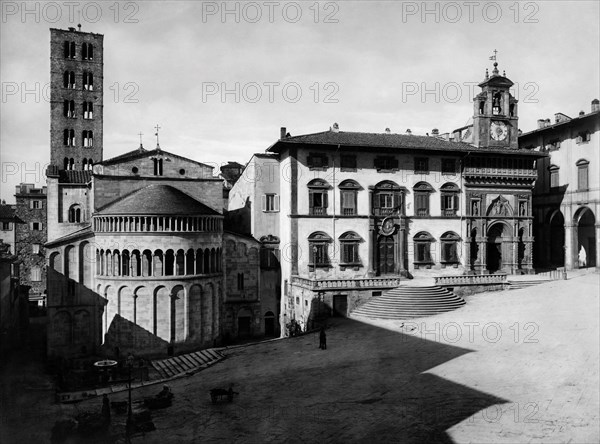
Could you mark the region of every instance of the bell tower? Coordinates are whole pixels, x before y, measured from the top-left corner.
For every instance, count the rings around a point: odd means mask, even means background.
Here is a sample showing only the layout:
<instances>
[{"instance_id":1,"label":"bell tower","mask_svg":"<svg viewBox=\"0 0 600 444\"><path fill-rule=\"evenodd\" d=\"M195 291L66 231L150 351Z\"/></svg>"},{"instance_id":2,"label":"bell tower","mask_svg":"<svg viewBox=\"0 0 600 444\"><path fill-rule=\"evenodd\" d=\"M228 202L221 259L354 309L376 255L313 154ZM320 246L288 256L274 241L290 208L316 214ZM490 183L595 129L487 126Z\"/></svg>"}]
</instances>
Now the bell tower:
<instances>
[{"instance_id":1,"label":"bell tower","mask_svg":"<svg viewBox=\"0 0 600 444\"><path fill-rule=\"evenodd\" d=\"M502 148L518 149L518 119L517 100L510 94L510 88L514 83L506 77L504 73L499 75L498 63L494 61L494 68L491 76L486 72L484 81L478 85L482 90L474 99L473 131L474 133L473 144L479 147Z\"/></svg>"},{"instance_id":2,"label":"bell tower","mask_svg":"<svg viewBox=\"0 0 600 444\"><path fill-rule=\"evenodd\" d=\"M50 82L50 99L51 103L50 118L51 173L58 171L91 171L93 164L102 161L103 151L103 35L81 31L72 27L67 30L51 29L50 63L51 67Z\"/></svg>"}]
</instances>

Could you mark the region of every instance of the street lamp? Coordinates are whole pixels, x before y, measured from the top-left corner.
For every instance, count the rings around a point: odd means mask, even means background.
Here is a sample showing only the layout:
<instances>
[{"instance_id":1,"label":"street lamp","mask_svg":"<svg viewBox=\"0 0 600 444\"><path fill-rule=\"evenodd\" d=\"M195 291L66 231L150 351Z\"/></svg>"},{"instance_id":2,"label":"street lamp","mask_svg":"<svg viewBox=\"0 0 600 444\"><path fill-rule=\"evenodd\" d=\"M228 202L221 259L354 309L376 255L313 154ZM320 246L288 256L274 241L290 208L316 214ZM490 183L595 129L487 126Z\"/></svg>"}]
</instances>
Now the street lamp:
<instances>
[{"instance_id":1,"label":"street lamp","mask_svg":"<svg viewBox=\"0 0 600 444\"><path fill-rule=\"evenodd\" d=\"M133 354L129 353L126 361L128 369L128 408L127 429L128 433L132 422L132 410L131 389L131 384L132 382L131 377L131 373L132 367L134 363L134 359Z\"/></svg>"}]
</instances>

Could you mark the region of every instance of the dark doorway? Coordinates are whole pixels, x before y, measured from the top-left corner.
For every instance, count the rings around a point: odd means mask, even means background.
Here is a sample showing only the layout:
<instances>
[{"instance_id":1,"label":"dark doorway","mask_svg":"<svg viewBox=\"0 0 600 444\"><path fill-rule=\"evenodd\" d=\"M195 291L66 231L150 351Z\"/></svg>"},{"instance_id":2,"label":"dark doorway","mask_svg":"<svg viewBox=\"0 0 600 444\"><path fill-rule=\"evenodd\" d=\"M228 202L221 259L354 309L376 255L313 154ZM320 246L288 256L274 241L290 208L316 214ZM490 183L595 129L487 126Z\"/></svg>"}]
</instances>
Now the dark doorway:
<instances>
[{"instance_id":1,"label":"dark doorway","mask_svg":"<svg viewBox=\"0 0 600 444\"><path fill-rule=\"evenodd\" d=\"M490 228L488 233L487 254L487 267L490 272L494 272L500 270L502 265L502 238L503 230L504 226L500 224L496 224Z\"/></svg>"},{"instance_id":2,"label":"dark doorway","mask_svg":"<svg viewBox=\"0 0 600 444\"><path fill-rule=\"evenodd\" d=\"M246 338L250 336L251 330L251 318L249 317L238 317L238 337L241 338Z\"/></svg>"},{"instance_id":3,"label":"dark doorway","mask_svg":"<svg viewBox=\"0 0 600 444\"><path fill-rule=\"evenodd\" d=\"M394 274L395 272L395 257L394 253L395 247L395 243L393 237L389 236L384 236L379 239L378 248L378 257L379 275Z\"/></svg>"},{"instance_id":4,"label":"dark doorway","mask_svg":"<svg viewBox=\"0 0 600 444\"><path fill-rule=\"evenodd\" d=\"M275 317L273 313L269 311L265 314L264 318L265 326L265 336L275 336Z\"/></svg>"},{"instance_id":5,"label":"dark doorway","mask_svg":"<svg viewBox=\"0 0 600 444\"><path fill-rule=\"evenodd\" d=\"M564 248L565 242L564 217L560 211L556 211L553 215L550 221L550 265L558 267L564 266Z\"/></svg>"},{"instance_id":6,"label":"dark doorway","mask_svg":"<svg viewBox=\"0 0 600 444\"><path fill-rule=\"evenodd\" d=\"M347 295L333 295L333 316L346 317L347 315Z\"/></svg>"},{"instance_id":7,"label":"dark doorway","mask_svg":"<svg viewBox=\"0 0 600 444\"><path fill-rule=\"evenodd\" d=\"M594 215L590 209L586 207L580 210L576 216L577 224L577 250L575 253L579 268L596 267L596 246L595 223L595 219Z\"/></svg>"}]
</instances>

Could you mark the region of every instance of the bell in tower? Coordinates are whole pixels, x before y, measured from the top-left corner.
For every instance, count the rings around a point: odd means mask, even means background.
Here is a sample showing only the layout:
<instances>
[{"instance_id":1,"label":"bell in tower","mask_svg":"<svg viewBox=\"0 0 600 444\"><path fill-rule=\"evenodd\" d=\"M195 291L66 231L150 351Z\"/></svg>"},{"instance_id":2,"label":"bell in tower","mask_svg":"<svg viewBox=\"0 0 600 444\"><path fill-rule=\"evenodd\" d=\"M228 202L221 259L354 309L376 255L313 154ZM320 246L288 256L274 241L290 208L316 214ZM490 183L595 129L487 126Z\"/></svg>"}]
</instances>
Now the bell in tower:
<instances>
[{"instance_id":1,"label":"bell in tower","mask_svg":"<svg viewBox=\"0 0 600 444\"><path fill-rule=\"evenodd\" d=\"M474 134L473 142L477 147L504 148L518 149L518 129L517 100L510 94L510 88L515 84L507 78L504 72L500 75L497 62L494 62L494 67L490 76L486 68L484 81L478 84L482 91L474 98L473 130Z\"/></svg>"}]
</instances>

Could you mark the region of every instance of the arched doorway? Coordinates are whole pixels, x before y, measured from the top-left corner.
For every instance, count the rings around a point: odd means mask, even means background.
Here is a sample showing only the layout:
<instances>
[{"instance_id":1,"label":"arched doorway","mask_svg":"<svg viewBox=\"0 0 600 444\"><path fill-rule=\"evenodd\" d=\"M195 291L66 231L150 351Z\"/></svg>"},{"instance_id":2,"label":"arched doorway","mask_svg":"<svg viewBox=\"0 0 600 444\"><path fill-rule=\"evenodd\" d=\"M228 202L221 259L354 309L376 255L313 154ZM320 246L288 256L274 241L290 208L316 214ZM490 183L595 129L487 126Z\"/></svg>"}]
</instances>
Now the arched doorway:
<instances>
[{"instance_id":1,"label":"arched doorway","mask_svg":"<svg viewBox=\"0 0 600 444\"><path fill-rule=\"evenodd\" d=\"M503 259L503 252L502 243L503 245L504 224L498 223L491 226L488 231L487 252L487 259L486 257L487 269L491 272L501 271Z\"/></svg>"},{"instance_id":2,"label":"arched doorway","mask_svg":"<svg viewBox=\"0 0 600 444\"><path fill-rule=\"evenodd\" d=\"M576 260L575 263L578 264L578 268L596 267L596 246L595 223L595 218L593 213L588 207L582 207L575 215L575 220L577 228L577 239L575 255Z\"/></svg>"},{"instance_id":3,"label":"arched doorway","mask_svg":"<svg viewBox=\"0 0 600 444\"><path fill-rule=\"evenodd\" d=\"M565 241L564 216L560 210L556 210L550 217L549 226L550 224L550 235L549 239L550 245L550 265L557 267L561 267L564 266L564 249Z\"/></svg>"},{"instance_id":4,"label":"arched doorway","mask_svg":"<svg viewBox=\"0 0 600 444\"><path fill-rule=\"evenodd\" d=\"M237 317L238 337L239 338L243 339L251 336L252 330L251 323L252 325L252 312L247 308L241 308L238 313Z\"/></svg>"}]
</instances>

